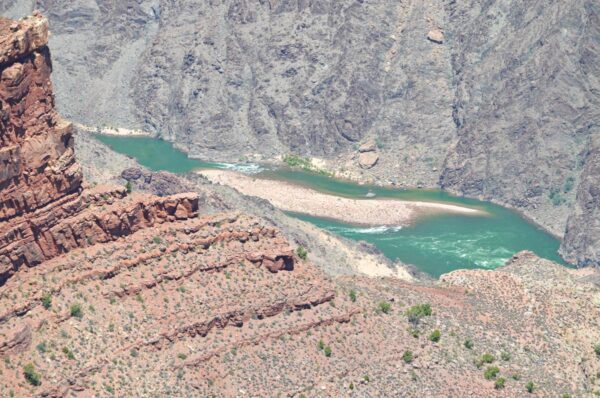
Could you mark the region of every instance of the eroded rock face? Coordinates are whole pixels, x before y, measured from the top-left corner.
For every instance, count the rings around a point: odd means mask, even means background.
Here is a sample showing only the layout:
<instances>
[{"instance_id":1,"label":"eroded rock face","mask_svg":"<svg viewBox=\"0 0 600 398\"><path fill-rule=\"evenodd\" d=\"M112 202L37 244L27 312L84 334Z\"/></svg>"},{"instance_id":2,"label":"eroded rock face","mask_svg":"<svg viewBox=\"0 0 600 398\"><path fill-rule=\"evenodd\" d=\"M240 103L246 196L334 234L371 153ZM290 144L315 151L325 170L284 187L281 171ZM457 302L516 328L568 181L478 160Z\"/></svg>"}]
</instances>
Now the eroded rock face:
<instances>
[{"instance_id":1,"label":"eroded rock face","mask_svg":"<svg viewBox=\"0 0 600 398\"><path fill-rule=\"evenodd\" d=\"M38 14L19 23L6 19L0 19L0 103L0 189L2 193L0 197L0 220L5 220L28 212L32 212L68 194L78 191L81 186L81 173L74 157L71 125L61 120L54 108L54 100L50 81L51 65L47 47L48 21Z\"/></svg>"},{"instance_id":2,"label":"eroded rock face","mask_svg":"<svg viewBox=\"0 0 600 398\"><path fill-rule=\"evenodd\" d=\"M585 165L577 191L575 206L573 211L568 220L565 236L561 246L561 254L569 261L580 266L594 265L600 267L600 186L598 182L600 178L600 134L590 141L589 150L586 155Z\"/></svg>"},{"instance_id":3,"label":"eroded rock face","mask_svg":"<svg viewBox=\"0 0 600 398\"><path fill-rule=\"evenodd\" d=\"M23 266L31 267L76 248L113 240L159 223L186 219L197 215L198 199L195 194L158 198L146 195L127 196L123 188L105 187L83 192L81 170L75 159L73 147L73 128L56 113L50 79L51 67L49 51L46 46L48 38L48 21L39 13L18 22L0 18L0 141L2 145L0 149L0 286Z\"/></svg>"}]
</instances>

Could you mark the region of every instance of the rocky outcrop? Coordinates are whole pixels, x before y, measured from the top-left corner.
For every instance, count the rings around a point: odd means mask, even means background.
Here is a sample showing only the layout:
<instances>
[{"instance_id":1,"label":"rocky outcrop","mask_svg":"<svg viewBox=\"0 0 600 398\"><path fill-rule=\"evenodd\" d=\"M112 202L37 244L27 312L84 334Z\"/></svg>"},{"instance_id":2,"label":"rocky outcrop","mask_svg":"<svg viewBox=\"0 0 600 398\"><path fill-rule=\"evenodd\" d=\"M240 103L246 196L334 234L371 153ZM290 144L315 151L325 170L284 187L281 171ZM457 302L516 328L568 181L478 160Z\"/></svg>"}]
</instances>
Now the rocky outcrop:
<instances>
[{"instance_id":1,"label":"rocky outcrop","mask_svg":"<svg viewBox=\"0 0 600 398\"><path fill-rule=\"evenodd\" d=\"M0 286L23 266L32 267L76 248L113 240L159 223L185 219L197 215L198 197L194 194L158 198L146 195L128 196L124 188L106 187L83 191L81 170L74 156L72 126L60 118L55 109L50 77L51 65L47 45L48 33L48 21L39 13L18 22L0 18L0 142L2 146L0 152Z\"/></svg>"},{"instance_id":2,"label":"rocky outcrop","mask_svg":"<svg viewBox=\"0 0 600 398\"><path fill-rule=\"evenodd\" d=\"M0 221L34 211L68 194L76 192L81 188L81 172L75 161L72 145L72 126L60 119L54 108L54 101L50 79L51 65L48 50L45 46L48 35L48 21L38 14L19 23L6 19L0 19L0 112L0 188L2 192L0 199Z\"/></svg>"},{"instance_id":3,"label":"rocky outcrop","mask_svg":"<svg viewBox=\"0 0 600 398\"><path fill-rule=\"evenodd\" d=\"M567 224L565 236L560 249L562 256L570 262L579 266L586 266L591 265L600 266L600 186L598 182L600 178L600 134L591 138L585 158L585 164L577 190L577 194L573 211L569 217Z\"/></svg>"}]
</instances>

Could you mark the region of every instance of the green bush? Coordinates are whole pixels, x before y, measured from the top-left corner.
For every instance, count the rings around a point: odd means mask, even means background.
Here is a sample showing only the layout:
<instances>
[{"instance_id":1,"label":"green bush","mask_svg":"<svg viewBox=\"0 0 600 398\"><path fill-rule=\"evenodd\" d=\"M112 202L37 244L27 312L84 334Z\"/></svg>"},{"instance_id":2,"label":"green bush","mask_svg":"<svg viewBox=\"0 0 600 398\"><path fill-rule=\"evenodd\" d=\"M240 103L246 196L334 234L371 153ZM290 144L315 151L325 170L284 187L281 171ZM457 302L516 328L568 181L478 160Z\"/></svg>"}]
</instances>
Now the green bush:
<instances>
[{"instance_id":1,"label":"green bush","mask_svg":"<svg viewBox=\"0 0 600 398\"><path fill-rule=\"evenodd\" d=\"M595 354L600 357L600 343L596 344L593 347Z\"/></svg>"},{"instance_id":2,"label":"green bush","mask_svg":"<svg viewBox=\"0 0 600 398\"><path fill-rule=\"evenodd\" d=\"M44 293L42 296L42 304L44 308L48 310L51 307L52 303L52 295L49 293Z\"/></svg>"},{"instance_id":3,"label":"green bush","mask_svg":"<svg viewBox=\"0 0 600 398\"><path fill-rule=\"evenodd\" d=\"M465 340L464 344L465 348L470 349L472 349L474 345L473 343L470 339L466 339L468 340Z\"/></svg>"},{"instance_id":4,"label":"green bush","mask_svg":"<svg viewBox=\"0 0 600 398\"><path fill-rule=\"evenodd\" d=\"M302 156L288 154L283 156L283 162L287 164L289 167L293 167L300 168L307 171L323 175L329 176L332 174L324 170L320 169L313 164L311 159L307 157L300 157Z\"/></svg>"},{"instance_id":5,"label":"green bush","mask_svg":"<svg viewBox=\"0 0 600 398\"><path fill-rule=\"evenodd\" d=\"M300 258L303 260L307 260L308 255L308 251L302 246L298 246L296 252L299 258Z\"/></svg>"},{"instance_id":6,"label":"green bush","mask_svg":"<svg viewBox=\"0 0 600 398\"><path fill-rule=\"evenodd\" d=\"M561 189L556 188L552 188L549 194L549 198L554 206L559 206L566 202L566 199L561 195L560 190Z\"/></svg>"},{"instance_id":7,"label":"green bush","mask_svg":"<svg viewBox=\"0 0 600 398\"><path fill-rule=\"evenodd\" d=\"M564 186L564 190L563 188L564 193L568 193L569 192L573 189L575 181L575 179L573 176L569 176L566 180Z\"/></svg>"},{"instance_id":8,"label":"green bush","mask_svg":"<svg viewBox=\"0 0 600 398\"><path fill-rule=\"evenodd\" d=\"M409 321L416 324L420 321L423 317L432 315L432 310L430 304L421 304L410 307L406 313Z\"/></svg>"},{"instance_id":9,"label":"green bush","mask_svg":"<svg viewBox=\"0 0 600 398\"><path fill-rule=\"evenodd\" d=\"M325 356L327 357L331 357L332 353L332 350L330 346L325 346L324 351Z\"/></svg>"},{"instance_id":10,"label":"green bush","mask_svg":"<svg viewBox=\"0 0 600 398\"><path fill-rule=\"evenodd\" d=\"M483 364L484 363L488 363L490 364L494 362L495 361L495 357L491 354L487 353L484 353L480 358Z\"/></svg>"},{"instance_id":11,"label":"green bush","mask_svg":"<svg viewBox=\"0 0 600 398\"><path fill-rule=\"evenodd\" d=\"M62 352L66 355L69 360L74 360L75 358L74 353L67 347L63 347Z\"/></svg>"},{"instance_id":12,"label":"green bush","mask_svg":"<svg viewBox=\"0 0 600 398\"><path fill-rule=\"evenodd\" d=\"M74 304L70 306L70 315L73 317L81 318L83 315L81 304L77 303Z\"/></svg>"},{"instance_id":13,"label":"green bush","mask_svg":"<svg viewBox=\"0 0 600 398\"><path fill-rule=\"evenodd\" d=\"M391 311L391 303L390 303L386 301L380 301L377 306L377 312L380 313L389 314Z\"/></svg>"},{"instance_id":14,"label":"green bush","mask_svg":"<svg viewBox=\"0 0 600 398\"><path fill-rule=\"evenodd\" d=\"M408 350L404 352L402 358L406 363L410 363L413 361L414 357L412 352Z\"/></svg>"},{"instance_id":15,"label":"green bush","mask_svg":"<svg viewBox=\"0 0 600 398\"><path fill-rule=\"evenodd\" d=\"M525 386L528 393L533 393L535 389L535 386L533 382L532 381L528 381Z\"/></svg>"},{"instance_id":16,"label":"green bush","mask_svg":"<svg viewBox=\"0 0 600 398\"><path fill-rule=\"evenodd\" d=\"M500 369L496 366L491 366L487 368L484 373L484 376L486 380L491 380L495 378L497 378L496 377L500 371Z\"/></svg>"},{"instance_id":17,"label":"green bush","mask_svg":"<svg viewBox=\"0 0 600 398\"><path fill-rule=\"evenodd\" d=\"M505 382L506 382L505 378L504 378L501 377L496 380L494 385L495 389L503 389L505 386Z\"/></svg>"},{"instance_id":18,"label":"green bush","mask_svg":"<svg viewBox=\"0 0 600 398\"><path fill-rule=\"evenodd\" d=\"M504 361L508 361L512 358L511 357L510 353L504 352L502 352L501 355L501 359Z\"/></svg>"},{"instance_id":19,"label":"green bush","mask_svg":"<svg viewBox=\"0 0 600 398\"><path fill-rule=\"evenodd\" d=\"M311 169L313 166L311 161L310 158L306 158L296 155L289 154L283 156L283 160L288 166L293 167L299 167L305 169Z\"/></svg>"},{"instance_id":20,"label":"green bush","mask_svg":"<svg viewBox=\"0 0 600 398\"><path fill-rule=\"evenodd\" d=\"M45 341L39 343L36 347L36 349L42 354L46 353L47 351L47 345Z\"/></svg>"},{"instance_id":21,"label":"green bush","mask_svg":"<svg viewBox=\"0 0 600 398\"><path fill-rule=\"evenodd\" d=\"M429 339L430 341L435 342L439 342L441 337L441 333L440 331L436 329L430 334Z\"/></svg>"},{"instance_id":22,"label":"green bush","mask_svg":"<svg viewBox=\"0 0 600 398\"><path fill-rule=\"evenodd\" d=\"M132 185L130 181L127 181L125 185L125 188L127 193L131 193L132 191Z\"/></svg>"},{"instance_id":23,"label":"green bush","mask_svg":"<svg viewBox=\"0 0 600 398\"><path fill-rule=\"evenodd\" d=\"M319 350L323 350L325 348L325 344L324 344L323 340L319 340L318 344L318 348Z\"/></svg>"},{"instance_id":24,"label":"green bush","mask_svg":"<svg viewBox=\"0 0 600 398\"><path fill-rule=\"evenodd\" d=\"M355 292L357 291L351 290L349 294L350 299L352 302L356 302L357 298L357 293Z\"/></svg>"},{"instance_id":25,"label":"green bush","mask_svg":"<svg viewBox=\"0 0 600 398\"><path fill-rule=\"evenodd\" d=\"M25 379L33 386L37 386L41 385L41 375L35 371L35 366L31 363L29 363L24 366L23 371Z\"/></svg>"}]
</instances>

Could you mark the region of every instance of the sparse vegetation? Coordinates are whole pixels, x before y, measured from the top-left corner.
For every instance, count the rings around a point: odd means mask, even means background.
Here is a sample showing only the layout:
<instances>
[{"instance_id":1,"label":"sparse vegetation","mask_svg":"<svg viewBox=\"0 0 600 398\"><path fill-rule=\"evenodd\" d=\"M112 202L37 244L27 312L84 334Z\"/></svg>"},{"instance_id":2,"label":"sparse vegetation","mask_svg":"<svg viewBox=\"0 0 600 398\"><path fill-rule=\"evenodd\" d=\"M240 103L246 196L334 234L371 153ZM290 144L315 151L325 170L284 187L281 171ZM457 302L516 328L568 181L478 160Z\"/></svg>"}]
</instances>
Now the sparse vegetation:
<instances>
[{"instance_id":1,"label":"sparse vegetation","mask_svg":"<svg viewBox=\"0 0 600 398\"><path fill-rule=\"evenodd\" d=\"M498 374L500 371L500 369L496 366L491 366L487 368L484 373L484 377L486 380L490 380L495 379Z\"/></svg>"},{"instance_id":2,"label":"sparse vegetation","mask_svg":"<svg viewBox=\"0 0 600 398\"><path fill-rule=\"evenodd\" d=\"M63 347L62 351L66 356L69 360L73 360L75 359L75 355L74 354L67 346Z\"/></svg>"},{"instance_id":3,"label":"sparse vegetation","mask_svg":"<svg viewBox=\"0 0 600 398\"><path fill-rule=\"evenodd\" d=\"M307 249L302 246L298 246L296 252L299 258L300 258L303 260L307 260L308 254L308 253Z\"/></svg>"},{"instance_id":4,"label":"sparse vegetation","mask_svg":"<svg viewBox=\"0 0 600 398\"><path fill-rule=\"evenodd\" d=\"M391 311L391 303L390 303L386 301L380 301L377 306L377 312L380 313L389 314Z\"/></svg>"},{"instance_id":5,"label":"sparse vegetation","mask_svg":"<svg viewBox=\"0 0 600 398\"><path fill-rule=\"evenodd\" d=\"M531 381L530 381L526 383L525 387L528 393L533 393L535 389L535 386L533 382Z\"/></svg>"},{"instance_id":6,"label":"sparse vegetation","mask_svg":"<svg viewBox=\"0 0 600 398\"><path fill-rule=\"evenodd\" d=\"M350 299L352 302L356 302L357 298L357 294L355 290L351 290L349 294Z\"/></svg>"},{"instance_id":7,"label":"sparse vegetation","mask_svg":"<svg viewBox=\"0 0 600 398\"><path fill-rule=\"evenodd\" d=\"M127 181L125 185L125 188L127 193L131 193L132 191L132 185L130 181Z\"/></svg>"},{"instance_id":8,"label":"sparse vegetation","mask_svg":"<svg viewBox=\"0 0 600 398\"><path fill-rule=\"evenodd\" d=\"M494 388L497 389L503 389L505 386L506 379L502 377L500 377L495 381Z\"/></svg>"},{"instance_id":9,"label":"sparse vegetation","mask_svg":"<svg viewBox=\"0 0 600 398\"><path fill-rule=\"evenodd\" d=\"M464 347L468 349L472 349L474 345L472 341L470 339L466 339L464 343Z\"/></svg>"},{"instance_id":10,"label":"sparse vegetation","mask_svg":"<svg viewBox=\"0 0 600 398\"><path fill-rule=\"evenodd\" d=\"M593 347L595 354L600 357L600 343L596 344Z\"/></svg>"},{"instance_id":11,"label":"sparse vegetation","mask_svg":"<svg viewBox=\"0 0 600 398\"><path fill-rule=\"evenodd\" d=\"M50 309L52 305L52 295L49 293L44 293L42 296L42 304L45 309Z\"/></svg>"},{"instance_id":12,"label":"sparse vegetation","mask_svg":"<svg viewBox=\"0 0 600 398\"><path fill-rule=\"evenodd\" d=\"M441 336L441 332L437 329L430 334L429 339L431 341L436 343L440 341Z\"/></svg>"},{"instance_id":13,"label":"sparse vegetation","mask_svg":"<svg viewBox=\"0 0 600 398\"><path fill-rule=\"evenodd\" d=\"M323 340L319 340L318 344L317 345L319 350L323 350L325 347L325 342L324 344Z\"/></svg>"},{"instance_id":14,"label":"sparse vegetation","mask_svg":"<svg viewBox=\"0 0 600 398\"><path fill-rule=\"evenodd\" d=\"M70 309L70 313L71 317L82 318L83 314L83 312L81 304L77 303L75 303L71 305Z\"/></svg>"},{"instance_id":15,"label":"sparse vegetation","mask_svg":"<svg viewBox=\"0 0 600 398\"><path fill-rule=\"evenodd\" d=\"M410 323L417 324L423 317L432 315L432 310L430 304L421 304L410 307L407 311L406 314Z\"/></svg>"},{"instance_id":16,"label":"sparse vegetation","mask_svg":"<svg viewBox=\"0 0 600 398\"><path fill-rule=\"evenodd\" d=\"M573 176L568 176L564 184L563 191L565 193L566 193L570 192L573 188L574 187L575 179Z\"/></svg>"},{"instance_id":17,"label":"sparse vegetation","mask_svg":"<svg viewBox=\"0 0 600 398\"><path fill-rule=\"evenodd\" d=\"M506 352L502 352L501 355L501 359L504 361L508 361L512 358L511 357L510 353Z\"/></svg>"},{"instance_id":18,"label":"sparse vegetation","mask_svg":"<svg viewBox=\"0 0 600 398\"><path fill-rule=\"evenodd\" d=\"M495 361L495 357L491 354L487 353L484 353L480 358L481 362L490 364L494 362Z\"/></svg>"},{"instance_id":19,"label":"sparse vegetation","mask_svg":"<svg viewBox=\"0 0 600 398\"><path fill-rule=\"evenodd\" d=\"M36 346L36 348L40 354L42 354L46 353L47 349L47 345L45 341L44 341L40 343Z\"/></svg>"},{"instance_id":20,"label":"sparse vegetation","mask_svg":"<svg viewBox=\"0 0 600 398\"><path fill-rule=\"evenodd\" d=\"M406 363L410 363L413 361L414 357L412 352L408 350L406 350L403 354L402 358L405 362Z\"/></svg>"},{"instance_id":21,"label":"sparse vegetation","mask_svg":"<svg viewBox=\"0 0 600 398\"><path fill-rule=\"evenodd\" d=\"M327 357L331 357L332 354L332 350L330 346L325 346L324 350L322 351L324 351L324 355Z\"/></svg>"},{"instance_id":22,"label":"sparse vegetation","mask_svg":"<svg viewBox=\"0 0 600 398\"><path fill-rule=\"evenodd\" d=\"M25 379L33 386L37 386L41 385L41 376L40 374L36 372L34 365L31 363L29 363L24 366L23 371Z\"/></svg>"},{"instance_id":23,"label":"sparse vegetation","mask_svg":"<svg viewBox=\"0 0 600 398\"><path fill-rule=\"evenodd\" d=\"M559 188L554 187L550 190L549 194L549 198L551 202L554 206L559 206L565 203L566 199L562 196Z\"/></svg>"},{"instance_id":24,"label":"sparse vegetation","mask_svg":"<svg viewBox=\"0 0 600 398\"><path fill-rule=\"evenodd\" d=\"M287 154L289 155L284 155L282 159L284 163L286 163L289 167L298 168L315 173L324 175L329 176L331 173L328 172L319 168L313 164L311 159L307 157L303 157L298 155Z\"/></svg>"}]
</instances>

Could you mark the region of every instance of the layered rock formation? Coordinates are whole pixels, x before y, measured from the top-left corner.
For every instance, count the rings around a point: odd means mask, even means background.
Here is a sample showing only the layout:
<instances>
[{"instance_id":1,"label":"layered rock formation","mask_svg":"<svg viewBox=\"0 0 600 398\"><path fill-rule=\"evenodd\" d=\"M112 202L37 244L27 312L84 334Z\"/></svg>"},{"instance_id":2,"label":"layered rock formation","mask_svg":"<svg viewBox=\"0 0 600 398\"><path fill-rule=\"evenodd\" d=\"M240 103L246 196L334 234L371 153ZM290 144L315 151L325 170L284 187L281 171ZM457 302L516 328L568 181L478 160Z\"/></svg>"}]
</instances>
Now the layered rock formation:
<instances>
[{"instance_id":1,"label":"layered rock formation","mask_svg":"<svg viewBox=\"0 0 600 398\"><path fill-rule=\"evenodd\" d=\"M0 125L0 230L0 286L23 266L32 267L75 248L112 240L158 223L196 216L198 205L197 195L181 195L162 199L138 195L128 196L124 188L108 188L83 191L81 170L75 159L73 148L73 126L61 119L55 110L50 76L51 64L47 45L48 33L48 21L39 14L18 22L0 18Z\"/></svg>"},{"instance_id":2,"label":"layered rock formation","mask_svg":"<svg viewBox=\"0 0 600 398\"><path fill-rule=\"evenodd\" d=\"M185 194L160 197L102 185L85 189L73 151L69 125L60 121L53 108L48 52L43 40L23 41L46 36L46 20L40 14L16 24L0 19L0 27L8 26L13 39L0 48L0 56L9 61L0 65L1 141L10 150L3 152L0 174L6 176L0 188L4 214L0 222L0 397L168 396L203 397L275 396L314 397L349 396L423 396L521 397L531 393L541 396L590 396L599 390L600 358L595 347L600 339L598 273L591 269L575 271L536 257L533 253L521 253L498 271L471 270L455 271L434 282L411 283L397 278L329 277L308 261L298 258L280 231L265 221L238 213L197 216L205 202L235 208L219 188L201 184L204 196ZM195 183L191 179L168 185L167 176L129 168L124 174L135 188L147 186L162 193ZM593 208L594 186L577 193L583 212ZM586 162L586 173L593 176L597 171L591 162ZM14 70L26 72L15 80ZM43 151L38 142L50 143ZM347 258L352 263L365 259Z\"/></svg>"}]
</instances>

